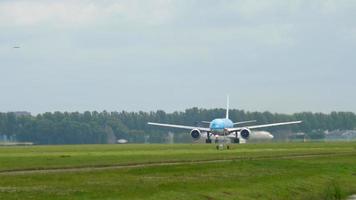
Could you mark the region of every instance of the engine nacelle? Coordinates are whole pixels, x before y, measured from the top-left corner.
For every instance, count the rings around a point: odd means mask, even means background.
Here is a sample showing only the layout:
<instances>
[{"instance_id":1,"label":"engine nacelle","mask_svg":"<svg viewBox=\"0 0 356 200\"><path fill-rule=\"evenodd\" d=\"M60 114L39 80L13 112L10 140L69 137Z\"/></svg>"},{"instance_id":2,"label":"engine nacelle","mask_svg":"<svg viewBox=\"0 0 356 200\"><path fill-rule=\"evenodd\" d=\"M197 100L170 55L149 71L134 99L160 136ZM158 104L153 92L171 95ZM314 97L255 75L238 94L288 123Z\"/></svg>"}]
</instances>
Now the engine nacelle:
<instances>
[{"instance_id":1,"label":"engine nacelle","mask_svg":"<svg viewBox=\"0 0 356 200\"><path fill-rule=\"evenodd\" d=\"M249 139L251 131L249 129L245 128L240 131L240 136L244 139L246 140Z\"/></svg>"},{"instance_id":2,"label":"engine nacelle","mask_svg":"<svg viewBox=\"0 0 356 200\"><path fill-rule=\"evenodd\" d=\"M194 140L198 140L201 136L201 134L200 130L197 129L193 129L190 133L192 137Z\"/></svg>"}]
</instances>

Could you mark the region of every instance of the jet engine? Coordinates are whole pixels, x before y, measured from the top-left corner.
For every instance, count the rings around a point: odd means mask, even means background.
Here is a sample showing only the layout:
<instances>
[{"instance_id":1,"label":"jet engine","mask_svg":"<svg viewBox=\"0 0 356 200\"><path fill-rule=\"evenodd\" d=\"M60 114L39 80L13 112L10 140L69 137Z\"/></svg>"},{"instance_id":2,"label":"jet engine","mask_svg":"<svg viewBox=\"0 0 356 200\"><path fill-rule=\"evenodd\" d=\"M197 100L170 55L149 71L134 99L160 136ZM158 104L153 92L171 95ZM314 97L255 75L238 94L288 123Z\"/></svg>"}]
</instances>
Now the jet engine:
<instances>
[{"instance_id":1,"label":"jet engine","mask_svg":"<svg viewBox=\"0 0 356 200\"><path fill-rule=\"evenodd\" d=\"M244 139L246 140L249 139L251 131L249 129L245 128L240 131L240 136Z\"/></svg>"},{"instance_id":2,"label":"jet engine","mask_svg":"<svg viewBox=\"0 0 356 200\"><path fill-rule=\"evenodd\" d=\"M193 129L190 133L192 137L194 140L198 140L201 136L201 134L200 130L197 129Z\"/></svg>"}]
</instances>

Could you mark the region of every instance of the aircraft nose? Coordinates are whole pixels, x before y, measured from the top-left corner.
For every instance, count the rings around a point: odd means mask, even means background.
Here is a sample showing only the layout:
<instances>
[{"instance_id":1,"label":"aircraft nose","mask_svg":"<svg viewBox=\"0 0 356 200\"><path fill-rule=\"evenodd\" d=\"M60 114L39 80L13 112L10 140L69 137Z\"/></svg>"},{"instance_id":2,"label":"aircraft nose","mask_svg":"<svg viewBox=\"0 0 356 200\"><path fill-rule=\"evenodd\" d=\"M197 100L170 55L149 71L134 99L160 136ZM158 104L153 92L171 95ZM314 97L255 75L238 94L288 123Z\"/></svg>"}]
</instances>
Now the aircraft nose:
<instances>
[{"instance_id":1,"label":"aircraft nose","mask_svg":"<svg viewBox=\"0 0 356 200\"><path fill-rule=\"evenodd\" d=\"M220 127L221 126L217 123L215 123L215 125L214 123L212 127L216 129L219 129Z\"/></svg>"}]
</instances>

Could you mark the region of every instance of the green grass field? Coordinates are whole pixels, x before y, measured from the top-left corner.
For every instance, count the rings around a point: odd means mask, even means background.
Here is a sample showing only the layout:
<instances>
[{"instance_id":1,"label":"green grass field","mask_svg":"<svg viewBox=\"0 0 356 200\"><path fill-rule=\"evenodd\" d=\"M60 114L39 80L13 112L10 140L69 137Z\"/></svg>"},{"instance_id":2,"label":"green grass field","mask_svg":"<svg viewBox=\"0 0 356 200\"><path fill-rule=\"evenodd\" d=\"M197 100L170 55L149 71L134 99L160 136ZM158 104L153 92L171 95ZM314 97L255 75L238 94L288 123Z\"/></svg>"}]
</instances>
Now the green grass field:
<instances>
[{"instance_id":1,"label":"green grass field","mask_svg":"<svg viewBox=\"0 0 356 200\"><path fill-rule=\"evenodd\" d=\"M129 199L267 199L344 199L349 195L356 193L356 143L338 142L336 143L281 143L233 145L231 150L216 150L215 145L197 144L155 145L85 145L51 146L8 147L0 147L0 199Z\"/></svg>"}]
</instances>

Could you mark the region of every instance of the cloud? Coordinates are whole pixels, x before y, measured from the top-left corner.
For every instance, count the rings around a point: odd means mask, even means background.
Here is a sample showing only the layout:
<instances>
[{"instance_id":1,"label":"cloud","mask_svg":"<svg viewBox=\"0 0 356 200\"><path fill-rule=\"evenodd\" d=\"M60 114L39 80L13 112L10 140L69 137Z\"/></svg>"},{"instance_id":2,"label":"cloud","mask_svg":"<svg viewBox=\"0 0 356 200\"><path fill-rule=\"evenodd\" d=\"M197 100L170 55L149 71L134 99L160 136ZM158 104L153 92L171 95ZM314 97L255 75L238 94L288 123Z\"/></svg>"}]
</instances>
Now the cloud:
<instances>
[{"instance_id":1,"label":"cloud","mask_svg":"<svg viewBox=\"0 0 356 200\"><path fill-rule=\"evenodd\" d=\"M220 40L228 40L242 43L257 44L268 45L272 46L277 45L288 45L286 46L292 45L296 42L293 34L294 32L294 28L292 24L260 24L262 25L247 26L235 27L231 29L223 30L215 30L216 33L213 33L211 37L216 38Z\"/></svg>"},{"instance_id":2,"label":"cloud","mask_svg":"<svg viewBox=\"0 0 356 200\"><path fill-rule=\"evenodd\" d=\"M146 94L155 102L161 101L173 89L177 98L165 106L175 110L175 105L188 99L194 101L196 91L208 94L225 84L224 89L226 93L238 90L253 107L260 104L259 99L271 100L270 97L280 97L289 92L291 96L296 95L304 100L311 97L303 93L297 94L291 87L298 91L311 90L309 85L315 83L315 88L321 95L330 88L339 93L334 96L342 96L344 90L337 88L334 83L338 82L339 86L355 85L352 77L354 70L354 53L356 37L355 18L356 0L271 0L267 1L253 0L107 0L98 1L90 0L64 0L60 1L46 0L0 0L0 50L1 70L5 82L18 84L1 88L4 95L9 97L8 104L0 103L5 110L7 105L14 105L12 95L14 91L20 91L30 87L28 98L35 99L42 104L52 102L54 98L44 93L58 87L63 93L57 96L71 95L74 104L84 97L73 95L77 90L71 88L77 84L76 88L93 94L93 105L102 103L102 97L90 91L95 88L103 95L111 96L113 90L109 86L122 91L114 98L121 99L120 94L125 93L129 102L140 97L151 88L163 88L154 95ZM255 95L262 94L266 85L272 88L263 99ZM122 103L123 108L136 109L128 104ZM118 103L114 100L110 106L115 107ZM149 109L153 105L141 104ZM44 105L40 105L37 109L46 109ZM13 49L18 44L22 49ZM188 90L181 89L182 83ZM212 99L207 95L206 100ZM291 84L285 88L286 83Z\"/></svg>"},{"instance_id":3,"label":"cloud","mask_svg":"<svg viewBox=\"0 0 356 200\"><path fill-rule=\"evenodd\" d=\"M67 0L59 1L6 1L0 2L0 24L3 25L5 24L9 26L32 26L45 25L59 27L67 27L91 25L108 20L115 22L128 23L139 23L145 25L157 25L165 23L173 18L175 8L173 3L169 0L140 1L136 0L124 1L105 1L105 2L82 0L84 1L71 1Z\"/></svg>"},{"instance_id":4,"label":"cloud","mask_svg":"<svg viewBox=\"0 0 356 200\"><path fill-rule=\"evenodd\" d=\"M249 19L264 16L269 15L272 13L276 14L285 13L292 13L296 11L301 8L300 1L289 1L273 0L267 1L249 0L245 0L243 1L235 1L230 5L230 9L234 9L238 12L240 16Z\"/></svg>"},{"instance_id":5,"label":"cloud","mask_svg":"<svg viewBox=\"0 0 356 200\"><path fill-rule=\"evenodd\" d=\"M139 0L107 0L103 1L83 0L64 0L60 1L40 0L35 1L17 0L4 0L0 2L0 20L1 24L11 24L19 26L24 26L44 24L60 25L67 24L79 25L97 23L98 21L110 19L115 22L132 23L136 23L150 25L160 25L170 23L182 19L188 24L196 18L203 23L204 19L214 20L210 16L219 19L226 16L225 20L230 16L237 15L243 18L248 19L258 18L263 21L264 18L268 19L272 16L284 18L286 17L302 15L307 11L316 14L342 14L346 10L350 11L356 7L356 1L350 0L336 1L338 0L318 0L314 1L304 0L293 0L289 1L281 0L259 1L260 0L216 1L198 0L194 1L178 0L149 0L145 1Z\"/></svg>"},{"instance_id":6,"label":"cloud","mask_svg":"<svg viewBox=\"0 0 356 200\"><path fill-rule=\"evenodd\" d=\"M83 23L88 23L97 16L97 7L93 4L85 4L77 3L71 4L67 3L38 1L39 2L19 1L8 1L0 3L0 18L1 24L6 24L16 26L32 26L48 24L57 25Z\"/></svg>"},{"instance_id":7,"label":"cloud","mask_svg":"<svg viewBox=\"0 0 356 200\"><path fill-rule=\"evenodd\" d=\"M347 30L344 32L345 38L346 40L351 41L355 43L356 43L356 27L352 28L351 28Z\"/></svg>"}]
</instances>

